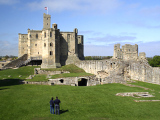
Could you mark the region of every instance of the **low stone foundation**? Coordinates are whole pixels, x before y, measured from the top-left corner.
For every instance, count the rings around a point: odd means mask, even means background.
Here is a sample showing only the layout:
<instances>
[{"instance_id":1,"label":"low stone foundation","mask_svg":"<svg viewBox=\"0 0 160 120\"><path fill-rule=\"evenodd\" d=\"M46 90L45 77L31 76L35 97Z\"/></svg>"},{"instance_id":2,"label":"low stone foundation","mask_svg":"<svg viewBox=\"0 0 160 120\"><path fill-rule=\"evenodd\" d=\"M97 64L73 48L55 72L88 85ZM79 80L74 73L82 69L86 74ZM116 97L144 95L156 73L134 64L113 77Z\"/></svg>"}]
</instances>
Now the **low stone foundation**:
<instances>
[{"instance_id":1,"label":"low stone foundation","mask_svg":"<svg viewBox=\"0 0 160 120\"><path fill-rule=\"evenodd\" d=\"M46 82L37 82L21 81L18 83L23 84L30 84L45 85L64 85L79 86L94 86L98 84L100 84L99 78L98 80L95 76L88 76L86 77L68 77L64 78L50 79Z\"/></svg>"},{"instance_id":2,"label":"low stone foundation","mask_svg":"<svg viewBox=\"0 0 160 120\"><path fill-rule=\"evenodd\" d=\"M66 73L71 73L68 71L50 71L42 70L39 68L35 68L34 70L34 74L41 74L52 75Z\"/></svg>"},{"instance_id":3,"label":"low stone foundation","mask_svg":"<svg viewBox=\"0 0 160 120\"><path fill-rule=\"evenodd\" d=\"M136 102L160 102L160 100L133 100Z\"/></svg>"},{"instance_id":4,"label":"low stone foundation","mask_svg":"<svg viewBox=\"0 0 160 120\"><path fill-rule=\"evenodd\" d=\"M151 95L147 92L126 92L124 93L117 93L116 96L125 96L138 97L156 97L152 95Z\"/></svg>"}]
</instances>

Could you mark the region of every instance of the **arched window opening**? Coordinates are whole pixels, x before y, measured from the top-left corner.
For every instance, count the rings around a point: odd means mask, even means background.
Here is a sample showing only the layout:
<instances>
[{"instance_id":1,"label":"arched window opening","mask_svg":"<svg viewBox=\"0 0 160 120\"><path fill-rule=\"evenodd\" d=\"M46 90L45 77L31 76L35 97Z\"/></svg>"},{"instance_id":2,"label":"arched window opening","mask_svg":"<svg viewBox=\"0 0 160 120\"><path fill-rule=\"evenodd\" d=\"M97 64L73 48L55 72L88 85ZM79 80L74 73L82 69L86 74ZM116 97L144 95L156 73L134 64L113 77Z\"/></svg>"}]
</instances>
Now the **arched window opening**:
<instances>
[{"instance_id":1,"label":"arched window opening","mask_svg":"<svg viewBox=\"0 0 160 120\"><path fill-rule=\"evenodd\" d=\"M50 51L50 55L53 55L53 51Z\"/></svg>"},{"instance_id":2,"label":"arched window opening","mask_svg":"<svg viewBox=\"0 0 160 120\"><path fill-rule=\"evenodd\" d=\"M52 32L50 32L50 37L52 37Z\"/></svg>"},{"instance_id":3,"label":"arched window opening","mask_svg":"<svg viewBox=\"0 0 160 120\"><path fill-rule=\"evenodd\" d=\"M39 52L38 53L39 55Z\"/></svg>"},{"instance_id":4,"label":"arched window opening","mask_svg":"<svg viewBox=\"0 0 160 120\"><path fill-rule=\"evenodd\" d=\"M36 34L36 39L38 39L38 34Z\"/></svg>"},{"instance_id":5,"label":"arched window opening","mask_svg":"<svg viewBox=\"0 0 160 120\"><path fill-rule=\"evenodd\" d=\"M46 39L46 33L45 31L44 36Z\"/></svg>"},{"instance_id":6,"label":"arched window opening","mask_svg":"<svg viewBox=\"0 0 160 120\"><path fill-rule=\"evenodd\" d=\"M46 47L46 43L44 43L44 47Z\"/></svg>"},{"instance_id":7,"label":"arched window opening","mask_svg":"<svg viewBox=\"0 0 160 120\"><path fill-rule=\"evenodd\" d=\"M37 44L34 45L37 46Z\"/></svg>"},{"instance_id":8,"label":"arched window opening","mask_svg":"<svg viewBox=\"0 0 160 120\"><path fill-rule=\"evenodd\" d=\"M53 47L53 43L50 43L50 46Z\"/></svg>"},{"instance_id":9,"label":"arched window opening","mask_svg":"<svg viewBox=\"0 0 160 120\"><path fill-rule=\"evenodd\" d=\"M32 38L31 34L30 37L31 38Z\"/></svg>"}]
</instances>

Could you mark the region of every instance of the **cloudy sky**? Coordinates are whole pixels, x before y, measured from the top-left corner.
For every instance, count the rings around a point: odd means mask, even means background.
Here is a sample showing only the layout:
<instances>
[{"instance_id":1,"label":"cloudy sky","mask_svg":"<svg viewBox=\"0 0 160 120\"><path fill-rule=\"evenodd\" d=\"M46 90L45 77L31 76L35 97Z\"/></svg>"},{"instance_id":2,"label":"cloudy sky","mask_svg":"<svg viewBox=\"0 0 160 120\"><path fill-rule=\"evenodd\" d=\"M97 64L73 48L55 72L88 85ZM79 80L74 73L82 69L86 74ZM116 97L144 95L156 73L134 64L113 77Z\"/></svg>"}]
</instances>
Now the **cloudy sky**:
<instances>
[{"instance_id":1,"label":"cloudy sky","mask_svg":"<svg viewBox=\"0 0 160 120\"><path fill-rule=\"evenodd\" d=\"M155 55L160 55L160 0L0 0L0 56L5 55L18 55L18 33L27 34L27 29L40 30L43 28L43 13L47 13L44 7L48 7L48 11L51 16L51 24L56 23L58 24L58 28L62 31L72 31L76 28L78 28L78 35L84 35L84 55L87 56L112 56L113 52L114 44L120 43L121 45L128 44L139 44L139 52L146 52L146 57L152 57Z\"/></svg>"}]
</instances>

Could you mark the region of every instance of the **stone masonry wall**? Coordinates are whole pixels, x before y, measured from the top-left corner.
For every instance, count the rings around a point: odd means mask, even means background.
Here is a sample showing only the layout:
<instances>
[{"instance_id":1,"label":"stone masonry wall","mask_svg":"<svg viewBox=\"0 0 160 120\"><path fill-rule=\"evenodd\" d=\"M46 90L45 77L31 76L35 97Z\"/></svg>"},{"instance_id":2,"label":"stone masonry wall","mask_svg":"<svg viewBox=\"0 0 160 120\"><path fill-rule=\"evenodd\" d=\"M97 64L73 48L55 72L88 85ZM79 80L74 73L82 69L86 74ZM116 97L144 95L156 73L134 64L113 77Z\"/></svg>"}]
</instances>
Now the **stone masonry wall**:
<instances>
[{"instance_id":1,"label":"stone masonry wall","mask_svg":"<svg viewBox=\"0 0 160 120\"><path fill-rule=\"evenodd\" d=\"M127 67L123 61L115 59L111 59L107 60L94 60L82 61L75 64L76 65L81 68L85 70L85 72L95 74L98 79L100 79L100 82L105 83L118 83L125 82L124 75L124 68Z\"/></svg>"},{"instance_id":2,"label":"stone masonry wall","mask_svg":"<svg viewBox=\"0 0 160 120\"><path fill-rule=\"evenodd\" d=\"M129 74L131 77L131 79L145 82L156 84L160 84L160 67L152 67L147 63L142 62L138 61L140 62L131 62L129 66Z\"/></svg>"},{"instance_id":3,"label":"stone masonry wall","mask_svg":"<svg viewBox=\"0 0 160 120\"><path fill-rule=\"evenodd\" d=\"M39 68L35 68L34 70L34 74L41 74L52 75L66 73L71 73L68 71L50 71L42 70Z\"/></svg>"}]
</instances>

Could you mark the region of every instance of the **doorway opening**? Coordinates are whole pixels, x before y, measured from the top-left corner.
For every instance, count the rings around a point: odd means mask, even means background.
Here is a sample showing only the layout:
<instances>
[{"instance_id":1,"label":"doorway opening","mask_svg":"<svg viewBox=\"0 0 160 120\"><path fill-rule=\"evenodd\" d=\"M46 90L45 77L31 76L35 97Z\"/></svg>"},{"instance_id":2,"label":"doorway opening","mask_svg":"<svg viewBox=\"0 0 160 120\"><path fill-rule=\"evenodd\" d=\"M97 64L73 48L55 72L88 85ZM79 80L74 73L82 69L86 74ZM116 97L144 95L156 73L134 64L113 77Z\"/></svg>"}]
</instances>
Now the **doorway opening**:
<instances>
[{"instance_id":1,"label":"doorway opening","mask_svg":"<svg viewBox=\"0 0 160 120\"><path fill-rule=\"evenodd\" d=\"M83 78L78 81L78 86L87 86L87 79Z\"/></svg>"},{"instance_id":2,"label":"doorway opening","mask_svg":"<svg viewBox=\"0 0 160 120\"><path fill-rule=\"evenodd\" d=\"M61 83L65 82L64 81L62 78L60 81L59 79L60 83Z\"/></svg>"}]
</instances>

